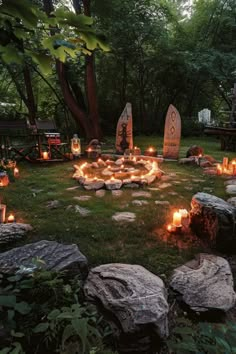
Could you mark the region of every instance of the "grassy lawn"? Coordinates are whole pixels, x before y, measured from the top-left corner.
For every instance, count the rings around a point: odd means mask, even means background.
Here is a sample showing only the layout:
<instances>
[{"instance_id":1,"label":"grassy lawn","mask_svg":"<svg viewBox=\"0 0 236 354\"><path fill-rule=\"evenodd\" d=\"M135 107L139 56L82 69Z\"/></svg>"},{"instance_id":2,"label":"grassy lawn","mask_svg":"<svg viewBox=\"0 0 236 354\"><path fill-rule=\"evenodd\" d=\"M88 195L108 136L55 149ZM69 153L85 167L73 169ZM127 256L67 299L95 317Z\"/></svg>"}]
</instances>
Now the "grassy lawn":
<instances>
[{"instance_id":1,"label":"grassy lawn","mask_svg":"<svg viewBox=\"0 0 236 354\"><path fill-rule=\"evenodd\" d=\"M68 243L76 243L82 252L87 256L91 267L102 263L117 262L139 264L164 278L168 277L173 268L183 263L192 257L201 247L193 242L189 242L187 247L182 248L176 247L176 242L166 241L167 233L165 229L166 225L170 220L172 210L178 208L190 208L190 202L193 195L199 191L205 191L225 199L227 198L223 184L225 178L216 176L205 176L199 166L187 166L179 165L175 162L164 162L161 167L167 175L175 173L175 177L170 180L171 186L161 190L151 190L151 197L148 205L136 206L132 204L132 199L146 199L132 197L133 190L124 189L122 197L114 197L108 190L104 198L97 198L94 191L85 191L80 187L74 190L67 190L67 188L79 185L72 178L74 161L55 165L34 165L19 163L20 179L0 191L1 200L7 205L7 213L14 212L18 222L23 222L31 224L34 230L29 236L18 244L28 243L44 239ZM201 145L206 153L221 161L224 155L233 158L236 154L220 151L220 141L205 137L182 139L180 157L184 157L189 146L195 144ZM142 150L151 145L157 147L160 153L162 148L162 139L158 137L138 137L133 140ZM136 213L137 218L135 223L115 223L111 218L114 213L119 211L130 211ZM72 208L67 210L68 205L78 205L87 208L92 212L89 216L83 217ZM48 209L46 205L51 200L57 200L61 203L58 209ZM170 202L170 208L154 204L156 200L166 200ZM87 201L79 201L73 198L81 195L92 195L91 199ZM159 185L164 182L159 180L149 187L157 189ZM179 235L180 239L185 235Z\"/></svg>"}]
</instances>

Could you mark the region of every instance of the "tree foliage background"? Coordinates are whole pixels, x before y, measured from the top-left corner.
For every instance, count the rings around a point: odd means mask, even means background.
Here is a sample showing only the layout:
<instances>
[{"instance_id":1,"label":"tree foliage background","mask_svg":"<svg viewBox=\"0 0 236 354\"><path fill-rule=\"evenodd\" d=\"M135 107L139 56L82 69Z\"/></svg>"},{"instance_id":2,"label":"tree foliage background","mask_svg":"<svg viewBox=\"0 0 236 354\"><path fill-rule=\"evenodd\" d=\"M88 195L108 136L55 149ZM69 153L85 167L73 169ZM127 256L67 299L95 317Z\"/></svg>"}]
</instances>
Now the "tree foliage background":
<instances>
[{"instance_id":1,"label":"tree foliage background","mask_svg":"<svg viewBox=\"0 0 236 354\"><path fill-rule=\"evenodd\" d=\"M37 0L31 1L32 12L17 13L13 16L6 13L6 9L14 0L3 1L4 8L0 7L1 13L0 49L1 55L1 79L0 83L1 101L15 104L14 108L5 106L1 113L2 117L25 113L29 115L35 112L34 118L53 118L61 128L79 132L89 138L106 134L114 134L117 120L126 102L131 102L133 107L134 128L137 133L160 133L163 129L165 114L170 103L174 104L180 112L184 124L192 126L199 110L208 107L217 120L228 120L221 111L230 109L229 92L235 81L236 67L236 5L234 0L196 0L190 9L188 1L174 0L79 0L57 1ZM46 17L45 4L53 5L54 15ZM57 61L64 63L63 70L64 79L58 75ZM83 16L90 14L93 21ZM91 93L91 87L96 87L96 92ZM66 94L63 84L68 86ZM68 91L72 100L68 100ZM95 129L96 124L100 125Z\"/></svg>"}]
</instances>

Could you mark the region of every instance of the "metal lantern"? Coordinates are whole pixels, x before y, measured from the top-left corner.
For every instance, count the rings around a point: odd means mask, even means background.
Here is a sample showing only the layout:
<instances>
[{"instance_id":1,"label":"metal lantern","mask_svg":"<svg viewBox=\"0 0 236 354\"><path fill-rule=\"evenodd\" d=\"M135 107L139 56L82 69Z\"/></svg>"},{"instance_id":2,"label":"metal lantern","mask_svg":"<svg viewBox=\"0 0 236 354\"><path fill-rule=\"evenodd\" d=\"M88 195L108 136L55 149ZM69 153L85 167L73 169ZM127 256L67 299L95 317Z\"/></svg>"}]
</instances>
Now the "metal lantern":
<instances>
[{"instance_id":1,"label":"metal lantern","mask_svg":"<svg viewBox=\"0 0 236 354\"><path fill-rule=\"evenodd\" d=\"M80 140L77 135L78 134L74 134L72 139L71 140L71 151L73 155L77 157L81 155L81 145Z\"/></svg>"}]
</instances>

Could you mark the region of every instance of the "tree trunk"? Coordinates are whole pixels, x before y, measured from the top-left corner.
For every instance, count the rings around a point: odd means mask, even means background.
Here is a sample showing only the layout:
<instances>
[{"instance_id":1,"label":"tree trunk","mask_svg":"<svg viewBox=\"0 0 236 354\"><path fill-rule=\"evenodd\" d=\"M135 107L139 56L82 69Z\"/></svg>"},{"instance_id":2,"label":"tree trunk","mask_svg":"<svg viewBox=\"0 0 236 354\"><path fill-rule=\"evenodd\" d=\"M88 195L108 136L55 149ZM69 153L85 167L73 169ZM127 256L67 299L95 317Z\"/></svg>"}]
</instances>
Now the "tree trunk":
<instances>
[{"instance_id":1,"label":"tree trunk","mask_svg":"<svg viewBox=\"0 0 236 354\"><path fill-rule=\"evenodd\" d=\"M26 66L24 66L23 72L25 85L27 97L27 105L29 116L29 121L31 125L35 125L35 123L37 108L35 102L32 85L30 72L28 67Z\"/></svg>"},{"instance_id":2,"label":"tree trunk","mask_svg":"<svg viewBox=\"0 0 236 354\"><path fill-rule=\"evenodd\" d=\"M93 125L94 137L100 140L102 135L102 134L99 122L99 116L97 96L96 82L95 67L95 62L94 53L93 53L89 56L88 54L86 57L86 88L88 105L89 117ZM90 5L91 4L90 0L82 0L84 9L84 14L87 16L91 16L91 12Z\"/></svg>"}]
</instances>

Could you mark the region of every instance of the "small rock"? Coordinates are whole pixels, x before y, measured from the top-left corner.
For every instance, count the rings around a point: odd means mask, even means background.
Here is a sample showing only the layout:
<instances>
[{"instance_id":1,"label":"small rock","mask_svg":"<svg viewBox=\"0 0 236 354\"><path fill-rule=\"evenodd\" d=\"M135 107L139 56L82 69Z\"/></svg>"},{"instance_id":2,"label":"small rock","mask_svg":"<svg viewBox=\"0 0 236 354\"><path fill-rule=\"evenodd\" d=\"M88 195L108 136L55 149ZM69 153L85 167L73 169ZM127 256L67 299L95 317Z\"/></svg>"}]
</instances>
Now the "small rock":
<instances>
[{"instance_id":1,"label":"small rock","mask_svg":"<svg viewBox=\"0 0 236 354\"><path fill-rule=\"evenodd\" d=\"M122 180L116 179L110 179L106 181L105 182L106 189L111 190L120 189L122 185Z\"/></svg>"},{"instance_id":2,"label":"small rock","mask_svg":"<svg viewBox=\"0 0 236 354\"><path fill-rule=\"evenodd\" d=\"M76 205L73 207L75 208L75 212L80 214L82 216L87 216L91 214L91 211L89 209L81 207L82 206Z\"/></svg>"},{"instance_id":3,"label":"small rock","mask_svg":"<svg viewBox=\"0 0 236 354\"><path fill-rule=\"evenodd\" d=\"M236 185L236 179L229 179L230 180L227 180L223 183L227 186L228 185Z\"/></svg>"},{"instance_id":4,"label":"small rock","mask_svg":"<svg viewBox=\"0 0 236 354\"><path fill-rule=\"evenodd\" d=\"M107 176L112 176L113 174L112 170L111 172L110 169L105 169L102 171L102 175Z\"/></svg>"},{"instance_id":5,"label":"small rock","mask_svg":"<svg viewBox=\"0 0 236 354\"><path fill-rule=\"evenodd\" d=\"M226 189L226 193L232 195L236 194L236 185L227 185Z\"/></svg>"},{"instance_id":6,"label":"small rock","mask_svg":"<svg viewBox=\"0 0 236 354\"><path fill-rule=\"evenodd\" d=\"M79 201L87 201L91 199L92 197L88 195L83 195L81 196L76 196L72 198Z\"/></svg>"},{"instance_id":7,"label":"small rock","mask_svg":"<svg viewBox=\"0 0 236 354\"><path fill-rule=\"evenodd\" d=\"M170 202L168 201L156 200L155 203L157 205L159 205L168 206L166 207L170 206Z\"/></svg>"},{"instance_id":8,"label":"small rock","mask_svg":"<svg viewBox=\"0 0 236 354\"><path fill-rule=\"evenodd\" d=\"M161 190L162 189L168 188L172 186L170 183L163 183L158 186Z\"/></svg>"},{"instance_id":9,"label":"small rock","mask_svg":"<svg viewBox=\"0 0 236 354\"><path fill-rule=\"evenodd\" d=\"M134 222L136 218L136 215L134 213L130 212L119 212L115 213L112 217L113 220L120 222Z\"/></svg>"},{"instance_id":10,"label":"small rock","mask_svg":"<svg viewBox=\"0 0 236 354\"><path fill-rule=\"evenodd\" d=\"M23 238L28 232L32 230L32 229L31 225L27 224L19 223L11 223L1 224L0 222L0 244L6 244ZM1 256L0 258L1 260Z\"/></svg>"},{"instance_id":11,"label":"small rock","mask_svg":"<svg viewBox=\"0 0 236 354\"><path fill-rule=\"evenodd\" d=\"M92 162L91 167L95 168L99 168L99 164L96 162Z\"/></svg>"},{"instance_id":12,"label":"small rock","mask_svg":"<svg viewBox=\"0 0 236 354\"><path fill-rule=\"evenodd\" d=\"M134 200L133 199L132 204L137 206L141 206L149 204L149 202L145 200Z\"/></svg>"},{"instance_id":13,"label":"small rock","mask_svg":"<svg viewBox=\"0 0 236 354\"><path fill-rule=\"evenodd\" d=\"M122 190L112 190L111 193L112 191L112 196L117 197L118 197L122 196L123 192Z\"/></svg>"},{"instance_id":14,"label":"small rock","mask_svg":"<svg viewBox=\"0 0 236 354\"><path fill-rule=\"evenodd\" d=\"M196 162L195 157L190 157L186 158L183 158L179 159L179 163L182 164L196 164Z\"/></svg>"},{"instance_id":15,"label":"small rock","mask_svg":"<svg viewBox=\"0 0 236 354\"><path fill-rule=\"evenodd\" d=\"M141 186L140 185L136 183L131 182L133 183L128 183L124 184L124 188L137 189Z\"/></svg>"},{"instance_id":16,"label":"small rock","mask_svg":"<svg viewBox=\"0 0 236 354\"><path fill-rule=\"evenodd\" d=\"M55 209L59 208L61 203L59 202L61 201L55 200L51 201L48 201L46 205L47 208L50 209Z\"/></svg>"},{"instance_id":17,"label":"small rock","mask_svg":"<svg viewBox=\"0 0 236 354\"><path fill-rule=\"evenodd\" d=\"M101 189L99 190L97 190L95 194L97 198L98 197L104 197L106 192L105 190Z\"/></svg>"},{"instance_id":18,"label":"small rock","mask_svg":"<svg viewBox=\"0 0 236 354\"><path fill-rule=\"evenodd\" d=\"M233 206L236 207L236 197L232 197L228 199L227 202Z\"/></svg>"},{"instance_id":19,"label":"small rock","mask_svg":"<svg viewBox=\"0 0 236 354\"><path fill-rule=\"evenodd\" d=\"M72 191L79 188L79 186L74 186L72 187L66 188L66 190L71 191Z\"/></svg>"},{"instance_id":20,"label":"small rock","mask_svg":"<svg viewBox=\"0 0 236 354\"><path fill-rule=\"evenodd\" d=\"M105 183L103 179L86 179L83 186L86 190L97 190L103 188Z\"/></svg>"}]
</instances>

